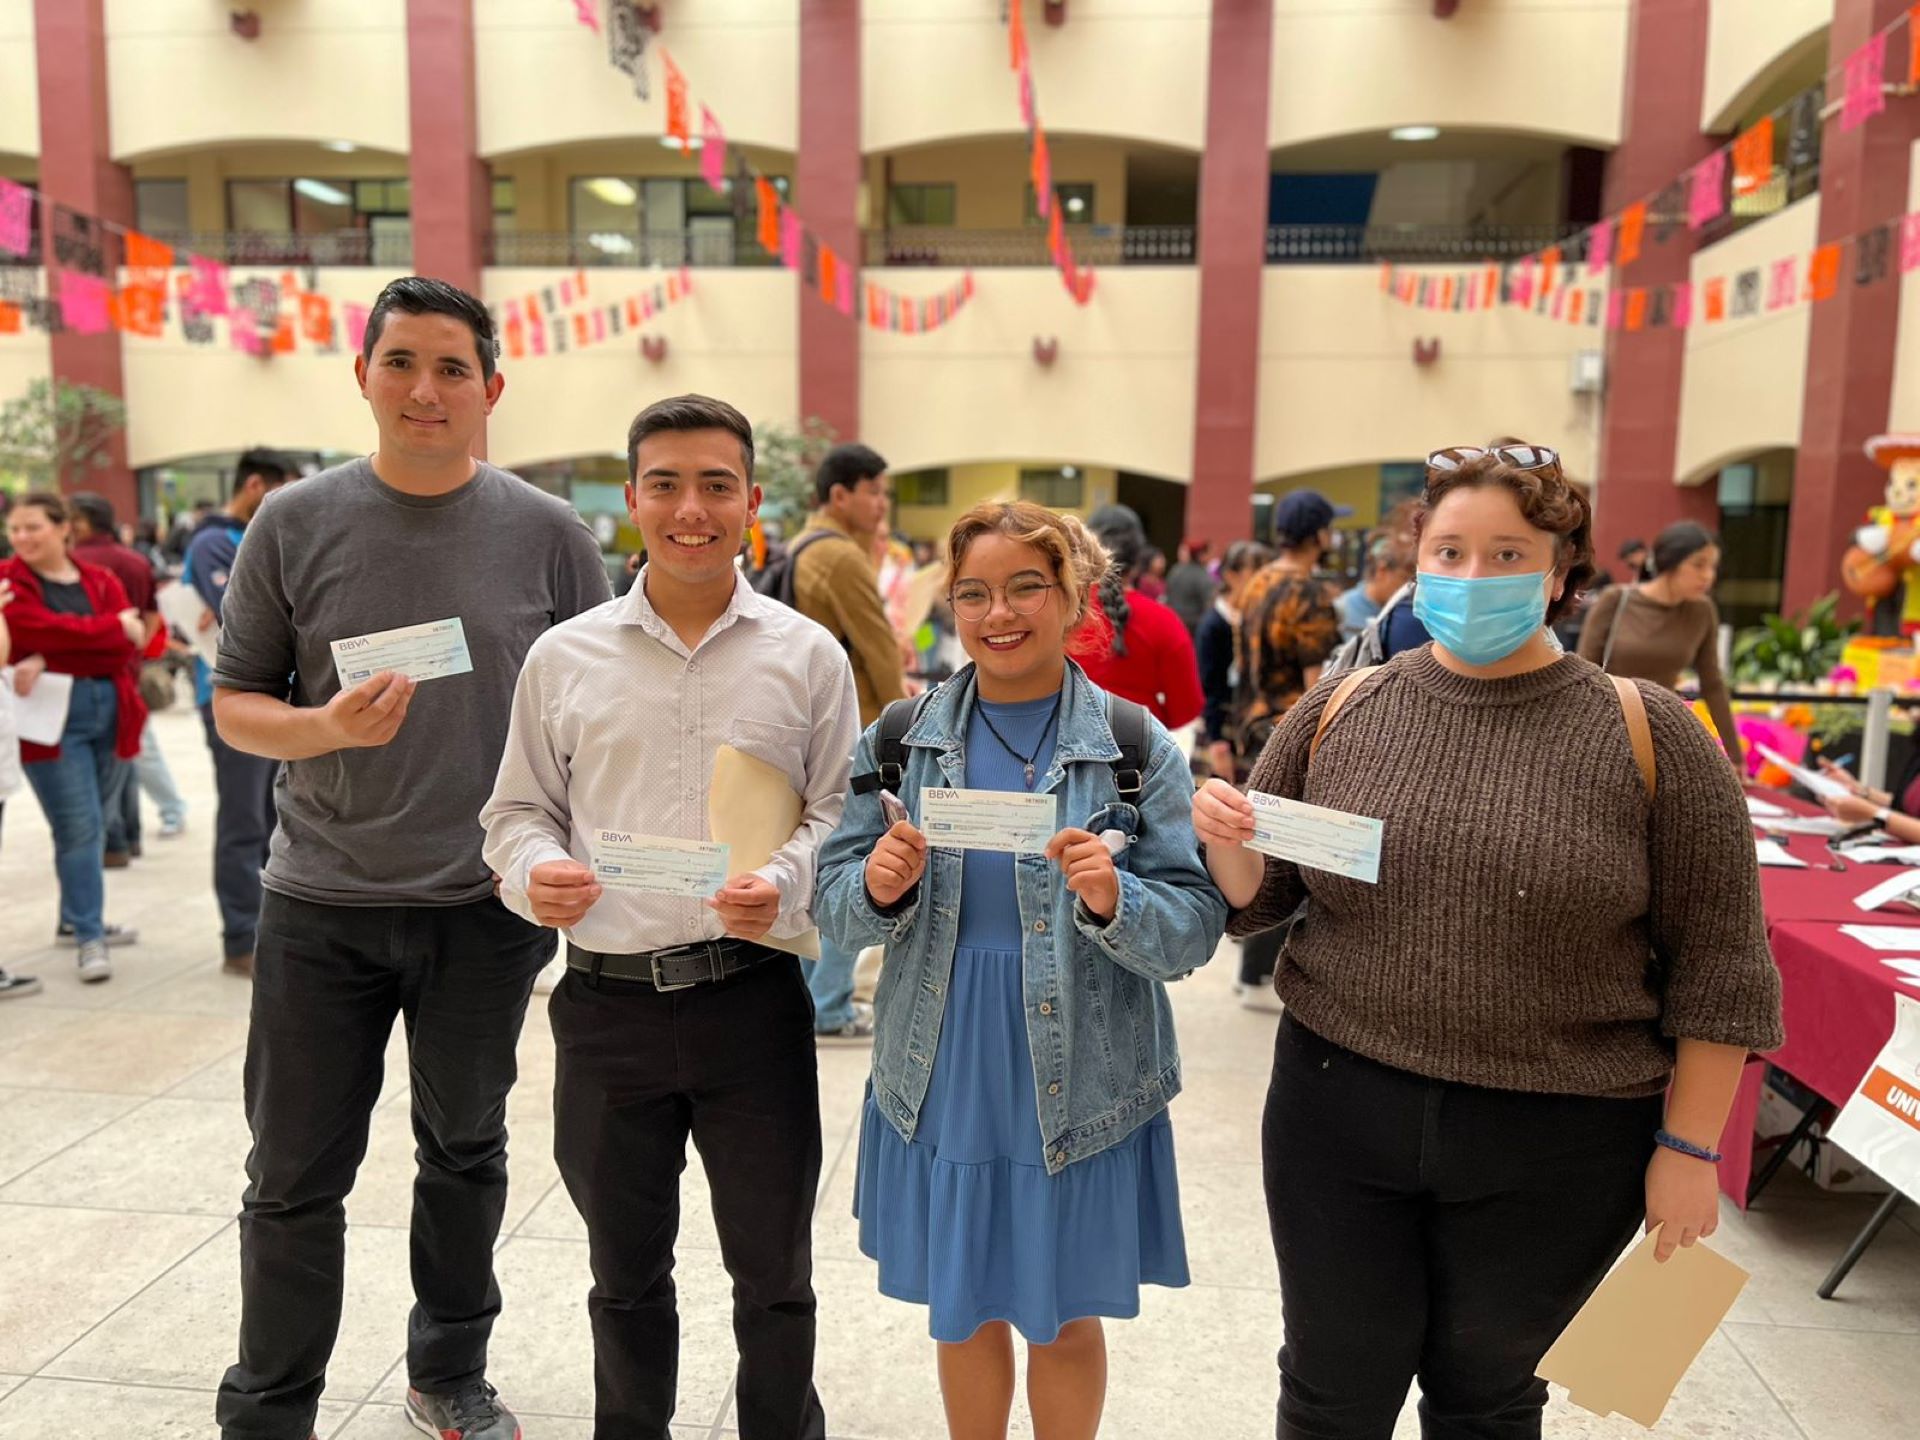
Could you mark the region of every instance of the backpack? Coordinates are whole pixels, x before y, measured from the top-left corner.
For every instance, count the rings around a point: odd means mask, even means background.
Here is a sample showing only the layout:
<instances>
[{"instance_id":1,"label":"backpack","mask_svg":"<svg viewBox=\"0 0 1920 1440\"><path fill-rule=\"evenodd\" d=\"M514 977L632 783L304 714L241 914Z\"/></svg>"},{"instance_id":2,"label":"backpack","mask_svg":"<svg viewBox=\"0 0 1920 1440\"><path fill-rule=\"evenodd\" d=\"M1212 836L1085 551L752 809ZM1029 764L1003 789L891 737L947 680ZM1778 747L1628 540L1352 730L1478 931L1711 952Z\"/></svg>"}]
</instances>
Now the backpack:
<instances>
[{"instance_id":1,"label":"backpack","mask_svg":"<svg viewBox=\"0 0 1920 1440\"><path fill-rule=\"evenodd\" d=\"M793 609L798 609L796 589L798 564L800 555L821 540L834 539L852 543L849 537L832 530L818 530L801 535L776 558L772 559L750 582L755 591Z\"/></svg>"},{"instance_id":2,"label":"backpack","mask_svg":"<svg viewBox=\"0 0 1920 1440\"><path fill-rule=\"evenodd\" d=\"M882 790L898 795L908 754L904 739L938 686L913 696L888 703L877 723L875 742L876 771L853 777L850 787L855 795L863 795ZM1106 694L1106 717L1122 754L1109 763L1120 800L1137 804L1142 787L1150 740L1147 709L1137 703Z\"/></svg>"},{"instance_id":3,"label":"backpack","mask_svg":"<svg viewBox=\"0 0 1920 1440\"><path fill-rule=\"evenodd\" d=\"M1393 594L1359 633L1343 643L1322 668L1321 677L1348 672L1356 669L1377 667L1386 661L1385 646L1386 628L1392 614L1400 606L1411 602L1415 582L1409 580Z\"/></svg>"}]
</instances>

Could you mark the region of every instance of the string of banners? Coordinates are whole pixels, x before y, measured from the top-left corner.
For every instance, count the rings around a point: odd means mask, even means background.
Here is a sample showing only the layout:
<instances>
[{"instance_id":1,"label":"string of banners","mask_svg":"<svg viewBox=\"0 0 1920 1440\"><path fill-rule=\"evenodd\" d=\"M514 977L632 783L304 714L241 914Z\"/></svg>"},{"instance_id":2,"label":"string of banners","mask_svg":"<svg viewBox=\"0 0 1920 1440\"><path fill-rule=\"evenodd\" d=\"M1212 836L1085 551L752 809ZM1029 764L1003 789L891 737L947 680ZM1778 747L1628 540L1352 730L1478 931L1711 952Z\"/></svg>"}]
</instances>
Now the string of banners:
<instances>
[{"instance_id":1,"label":"string of banners","mask_svg":"<svg viewBox=\"0 0 1920 1440\"><path fill-rule=\"evenodd\" d=\"M1784 103L1656 191L1588 227L1511 263L1422 277L1395 265L1382 266L1382 287L1392 298L1419 308L1469 311L1516 305L1556 319L1630 329L1662 324L1712 323L1836 294L1850 257L1857 285L1885 279L1897 251L1903 273L1913 267L1913 217L1909 216L1794 257L1701 283L1697 297L1690 283L1632 288L1612 282L1642 257L1648 240L1663 246L1683 228L1695 233L1726 216L1770 215L1786 205L1790 176L1818 162L1827 88L1823 80ZM1851 131L1885 112L1888 92L1911 95L1920 84L1920 4L1915 4L1854 51L1840 68L1844 96L1837 115L1841 131ZM1903 54L1904 86L1888 80L1889 63ZM1908 44L1896 48L1893 38L1904 25ZM1784 140L1784 165L1775 161Z\"/></svg>"},{"instance_id":2,"label":"string of banners","mask_svg":"<svg viewBox=\"0 0 1920 1440\"><path fill-rule=\"evenodd\" d=\"M693 293L692 269L683 267L656 279L653 284L621 299L585 305L589 298L588 273L583 268L522 298L511 298L495 310L507 357L516 360L590 348L639 329Z\"/></svg>"},{"instance_id":3,"label":"string of banners","mask_svg":"<svg viewBox=\"0 0 1920 1440\"><path fill-rule=\"evenodd\" d=\"M784 199L774 181L761 173L737 150L730 152L725 130L709 106L699 105L699 161L702 178L713 192L731 197L737 226L750 227L763 251L791 270L824 302L873 329L906 334L924 333L947 325L975 295L971 271L940 294L911 297L874 282L863 282L857 265L819 237ZM635 0L570 0L579 24L608 39L609 62L632 79L637 96L647 99L646 54L657 49L663 77L666 136L679 142L683 155L694 151L692 101L687 77L665 47L650 40L651 28Z\"/></svg>"},{"instance_id":4,"label":"string of banners","mask_svg":"<svg viewBox=\"0 0 1920 1440\"><path fill-rule=\"evenodd\" d=\"M1048 224L1048 253L1076 305L1085 306L1092 297L1095 280L1093 269L1078 266L1054 190L1049 143L1039 116L1022 0L1010 0L1007 8L1011 67L1016 74L1019 109L1029 140L1029 173L1037 214Z\"/></svg>"},{"instance_id":5,"label":"string of banners","mask_svg":"<svg viewBox=\"0 0 1920 1440\"><path fill-rule=\"evenodd\" d=\"M1631 331L1711 325L1832 299L1846 283L1865 288L1920 269L1920 211L1813 249L1719 276L1647 287L1610 286L1567 278L1564 268L1546 264L1536 271L1519 265L1490 265L1445 273L1424 272L1390 264L1381 266L1381 289L1398 302L1426 310L1472 312L1510 305L1557 321Z\"/></svg>"}]
</instances>

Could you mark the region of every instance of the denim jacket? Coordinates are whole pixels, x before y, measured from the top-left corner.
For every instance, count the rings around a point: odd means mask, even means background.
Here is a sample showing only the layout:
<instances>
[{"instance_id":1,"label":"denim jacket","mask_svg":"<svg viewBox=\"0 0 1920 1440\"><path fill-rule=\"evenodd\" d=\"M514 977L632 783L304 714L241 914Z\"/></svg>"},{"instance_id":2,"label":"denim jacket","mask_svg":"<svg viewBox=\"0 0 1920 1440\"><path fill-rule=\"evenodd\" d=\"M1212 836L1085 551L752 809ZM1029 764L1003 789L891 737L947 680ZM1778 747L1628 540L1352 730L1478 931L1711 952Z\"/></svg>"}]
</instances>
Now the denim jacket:
<instances>
[{"instance_id":1,"label":"denim jacket","mask_svg":"<svg viewBox=\"0 0 1920 1440\"><path fill-rule=\"evenodd\" d=\"M1121 802L1110 763L1121 754L1106 717L1104 692L1069 661L1054 760L1035 792L1061 794L1060 827L1123 831L1131 842L1118 859L1119 905L1104 925L1081 906L1055 863L1036 853L1016 856L1016 898L1021 922L1027 1025L1047 1168L1051 1174L1119 1142L1166 1107L1182 1085L1166 982L1186 975L1208 961L1223 933L1227 910L1199 855L1190 819L1193 789L1187 762L1164 728L1153 721L1139 805ZM877 794L850 794L841 824L819 855L814 915L824 935L849 950L884 943L888 952L877 992L872 1091L878 1107L903 1138L911 1140L928 1090L944 1012L959 928L963 851L930 846L923 879L893 907L878 908L865 889L865 862L887 826ZM921 788L965 785L965 738L976 691L970 665L934 690L905 739L907 754L899 796L917 817ZM855 777L876 771L876 730L870 728L856 750Z\"/></svg>"}]
</instances>

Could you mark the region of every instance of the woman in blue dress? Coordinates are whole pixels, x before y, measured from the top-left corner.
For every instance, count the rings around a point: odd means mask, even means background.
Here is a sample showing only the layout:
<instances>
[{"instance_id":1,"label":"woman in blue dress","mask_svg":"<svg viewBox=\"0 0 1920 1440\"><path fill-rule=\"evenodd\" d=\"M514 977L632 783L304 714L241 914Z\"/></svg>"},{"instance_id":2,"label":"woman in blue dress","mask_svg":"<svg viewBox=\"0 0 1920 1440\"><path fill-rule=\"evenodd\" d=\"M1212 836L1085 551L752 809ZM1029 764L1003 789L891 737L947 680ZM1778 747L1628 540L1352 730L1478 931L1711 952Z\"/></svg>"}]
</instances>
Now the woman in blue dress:
<instances>
[{"instance_id":1,"label":"woman in blue dress","mask_svg":"<svg viewBox=\"0 0 1920 1440\"><path fill-rule=\"evenodd\" d=\"M882 1293L928 1306L950 1434L957 1440L998 1440L1006 1434L1014 1394L1014 1330L1028 1343L1028 1399L1038 1440L1079 1440L1097 1433L1107 1382L1102 1318L1137 1315L1140 1285L1188 1283L1168 1104L1181 1085L1166 985L1206 963L1222 935L1226 910L1199 857L1190 821L1192 788L1187 762L1160 724L1132 710L1110 719L1109 699L1067 655L1090 614L1090 592L1106 569L1106 553L1078 521L1034 505L992 503L968 512L947 539L951 604L970 665L920 700L898 756L877 754L884 718L862 738L844 821L821 853L814 914L828 938L852 949L884 943L888 953L877 993L874 1062L863 1118L855 1207L863 1251L878 1261ZM895 797L918 819L926 792L937 787L1053 797L1037 834L1015 852L931 844L913 820L888 819ZM1125 758L1115 730L1140 737Z\"/></svg>"}]
</instances>

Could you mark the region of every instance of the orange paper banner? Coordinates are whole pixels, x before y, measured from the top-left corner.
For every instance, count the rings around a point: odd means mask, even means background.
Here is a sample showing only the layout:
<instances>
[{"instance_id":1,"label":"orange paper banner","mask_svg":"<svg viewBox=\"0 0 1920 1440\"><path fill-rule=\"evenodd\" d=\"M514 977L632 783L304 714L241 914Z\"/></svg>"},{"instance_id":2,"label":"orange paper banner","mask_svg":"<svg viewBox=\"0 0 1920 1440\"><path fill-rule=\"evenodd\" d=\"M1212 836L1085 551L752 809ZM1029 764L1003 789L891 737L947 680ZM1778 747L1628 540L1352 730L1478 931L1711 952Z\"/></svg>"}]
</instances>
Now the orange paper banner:
<instances>
[{"instance_id":1,"label":"orange paper banner","mask_svg":"<svg viewBox=\"0 0 1920 1440\"><path fill-rule=\"evenodd\" d=\"M780 205L777 193L770 181L760 177L756 182L759 209L758 224L758 239L764 250L771 254L778 255L781 247Z\"/></svg>"},{"instance_id":2,"label":"orange paper banner","mask_svg":"<svg viewBox=\"0 0 1920 1440\"><path fill-rule=\"evenodd\" d=\"M1833 242L1817 248L1812 257L1808 272L1808 286L1811 297L1816 302L1831 299L1837 292L1839 282L1842 246L1841 242Z\"/></svg>"},{"instance_id":3,"label":"orange paper banner","mask_svg":"<svg viewBox=\"0 0 1920 1440\"><path fill-rule=\"evenodd\" d=\"M1771 180L1773 164L1774 126L1772 116L1766 116L1737 138L1732 147L1734 171L1733 192L1736 197L1749 196Z\"/></svg>"},{"instance_id":4,"label":"orange paper banner","mask_svg":"<svg viewBox=\"0 0 1920 1440\"><path fill-rule=\"evenodd\" d=\"M1546 291L1551 291L1554 287L1557 272L1561 262L1562 252L1560 247L1554 246L1546 249L1541 256L1541 288Z\"/></svg>"},{"instance_id":5,"label":"orange paper banner","mask_svg":"<svg viewBox=\"0 0 1920 1440\"><path fill-rule=\"evenodd\" d=\"M18 305L6 302L0 302L0 334L16 334L22 331L22 316Z\"/></svg>"},{"instance_id":6,"label":"orange paper banner","mask_svg":"<svg viewBox=\"0 0 1920 1440\"><path fill-rule=\"evenodd\" d=\"M1704 318L1706 322L1712 323L1725 320L1727 311L1727 282L1725 277L1714 277L1705 283L1703 304Z\"/></svg>"},{"instance_id":7,"label":"orange paper banner","mask_svg":"<svg viewBox=\"0 0 1920 1440\"><path fill-rule=\"evenodd\" d=\"M1634 332L1641 331L1645 325L1649 300L1648 292L1644 289L1633 289L1627 295L1625 317L1625 329Z\"/></svg>"},{"instance_id":8,"label":"orange paper banner","mask_svg":"<svg viewBox=\"0 0 1920 1440\"><path fill-rule=\"evenodd\" d=\"M126 238L126 264L131 269L171 269L174 259L173 247L134 231L128 231Z\"/></svg>"},{"instance_id":9,"label":"orange paper banner","mask_svg":"<svg viewBox=\"0 0 1920 1440\"><path fill-rule=\"evenodd\" d=\"M326 345L332 342L334 326L332 302L326 297L318 294L305 294L300 299L301 332L304 338L315 345Z\"/></svg>"},{"instance_id":10,"label":"orange paper banner","mask_svg":"<svg viewBox=\"0 0 1920 1440\"><path fill-rule=\"evenodd\" d=\"M1643 201L1629 206L1621 215L1616 247L1616 262L1622 266L1633 263L1640 255L1647 213L1647 204Z\"/></svg>"},{"instance_id":11,"label":"orange paper banner","mask_svg":"<svg viewBox=\"0 0 1920 1440\"><path fill-rule=\"evenodd\" d=\"M278 322L271 343L271 349L274 354L292 354L296 349L296 339L294 323L292 315L282 315Z\"/></svg>"}]
</instances>

